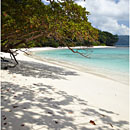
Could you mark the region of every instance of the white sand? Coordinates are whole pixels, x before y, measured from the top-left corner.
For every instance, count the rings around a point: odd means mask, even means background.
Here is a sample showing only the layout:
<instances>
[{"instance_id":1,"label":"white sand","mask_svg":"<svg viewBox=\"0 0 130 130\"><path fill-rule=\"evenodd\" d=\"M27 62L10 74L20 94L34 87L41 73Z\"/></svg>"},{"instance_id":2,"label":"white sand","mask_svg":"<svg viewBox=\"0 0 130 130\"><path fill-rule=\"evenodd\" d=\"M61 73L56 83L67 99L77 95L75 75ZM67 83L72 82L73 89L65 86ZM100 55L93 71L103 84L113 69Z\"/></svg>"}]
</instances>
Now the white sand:
<instances>
[{"instance_id":1,"label":"white sand","mask_svg":"<svg viewBox=\"0 0 130 130\"><path fill-rule=\"evenodd\" d=\"M21 63L15 68L9 68L9 70L1 70L2 90L2 130L60 130L128 130L129 112L129 86L105 78L90 74L81 72L76 70L37 60L26 56L22 52L16 57ZM35 49L30 49L30 51L46 50L52 48L33 48ZM97 125L91 125L90 120L94 121ZM8 54L1 53L4 57L8 57Z\"/></svg>"}]
</instances>

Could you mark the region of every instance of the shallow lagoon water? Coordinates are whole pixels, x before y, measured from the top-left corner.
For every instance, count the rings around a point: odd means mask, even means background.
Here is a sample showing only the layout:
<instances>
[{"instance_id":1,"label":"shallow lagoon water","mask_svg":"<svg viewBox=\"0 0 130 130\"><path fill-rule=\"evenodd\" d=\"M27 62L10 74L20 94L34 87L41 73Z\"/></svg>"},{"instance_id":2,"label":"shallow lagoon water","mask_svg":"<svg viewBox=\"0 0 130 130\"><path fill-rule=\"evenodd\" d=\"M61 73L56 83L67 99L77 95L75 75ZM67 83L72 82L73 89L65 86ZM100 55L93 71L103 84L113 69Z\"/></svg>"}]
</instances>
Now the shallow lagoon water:
<instances>
[{"instance_id":1,"label":"shallow lagoon water","mask_svg":"<svg viewBox=\"0 0 130 130\"><path fill-rule=\"evenodd\" d=\"M103 75L101 76L107 77L111 79L116 80L122 83L128 84L129 65L129 48L127 47L117 47L113 48L90 48L84 51L85 50L79 50L79 51L89 55L89 58L86 58L78 54L74 54L73 52L68 49L59 49L49 50L37 52L35 53L37 56L49 58L60 62L61 61L69 63L83 68L93 73Z\"/></svg>"}]
</instances>

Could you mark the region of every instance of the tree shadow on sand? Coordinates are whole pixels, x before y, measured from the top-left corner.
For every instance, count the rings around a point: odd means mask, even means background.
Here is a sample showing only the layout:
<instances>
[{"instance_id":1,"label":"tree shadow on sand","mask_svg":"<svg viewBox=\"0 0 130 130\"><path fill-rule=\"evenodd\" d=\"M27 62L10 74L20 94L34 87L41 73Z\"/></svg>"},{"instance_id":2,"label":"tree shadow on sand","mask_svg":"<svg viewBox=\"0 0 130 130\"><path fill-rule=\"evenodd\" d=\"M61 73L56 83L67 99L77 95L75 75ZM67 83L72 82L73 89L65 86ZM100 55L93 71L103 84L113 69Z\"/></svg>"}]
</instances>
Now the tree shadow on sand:
<instances>
[{"instance_id":1,"label":"tree shadow on sand","mask_svg":"<svg viewBox=\"0 0 130 130\"><path fill-rule=\"evenodd\" d=\"M73 71L69 71L64 69L60 67L56 67L49 65L47 65L43 63L30 62L26 61L19 61L19 63L15 68L9 67L11 66L6 66L6 70L7 69L8 69L10 73L14 73L23 75L24 76L39 78L44 78L59 79L67 79L64 77L69 76L78 76L78 74L77 73ZM2 67L2 69L5 68L5 67ZM2 64L5 64L3 62L2 62ZM5 65L3 65L1 65L3 66Z\"/></svg>"},{"instance_id":2,"label":"tree shadow on sand","mask_svg":"<svg viewBox=\"0 0 130 130\"><path fill-rule=\"evenodd\" d=\"M88 102L78 98L74 96L68 95L66 92L57 90L52 86L47 85L40 83L26 86L22 86L8 82L2 82L2 89L1 87L2 95L2 126L2 130L53 130L106 130L128 130L128 122L122 120L118 121L114 121L111 117L112 114L117 114L100 108L98 109L89 105ZM89 120L93 120L96 124L96 125L91 124Z\"/></svg>"}]
</instances>

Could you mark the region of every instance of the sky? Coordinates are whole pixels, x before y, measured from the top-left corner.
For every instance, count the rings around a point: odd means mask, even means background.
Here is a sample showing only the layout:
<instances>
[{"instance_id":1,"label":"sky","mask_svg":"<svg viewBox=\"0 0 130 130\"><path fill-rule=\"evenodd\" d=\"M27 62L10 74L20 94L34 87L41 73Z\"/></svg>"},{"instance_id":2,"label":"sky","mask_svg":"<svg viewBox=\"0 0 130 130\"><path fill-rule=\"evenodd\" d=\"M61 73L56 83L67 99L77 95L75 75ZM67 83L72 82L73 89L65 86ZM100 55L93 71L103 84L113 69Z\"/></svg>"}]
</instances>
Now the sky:
<instances>
[{"instance_id":1,"label":"sky","mask_svg":"<svg viewBox=\"0 0 130 130\"><path fill-rule=\"evenodd\" d=\"M103 31L107 31L113 33L113 34L124 35L128 35L129 33L129 0L84 0L76 0L76 3L86 8L86 10L90 12L90 16L89 14L88 18L92 25L93 26ZM45 1L47 0L42 0Z\"/></svg>"},{"instance_id":2,"label":"sky","mask_svg":"<svg viewBox=\"0 0 130 130\"><path fill-rule=\"evenodd\" d=\"M91 14L88 18L90 22L91 22L93 26L103 31L108 31L114 34L123 35L128 35L129 33L129 0L87 0L84 2L83 0L81 1L77 1L78 4L86 8L90 13Z\"/></svg>"}]
</instances>

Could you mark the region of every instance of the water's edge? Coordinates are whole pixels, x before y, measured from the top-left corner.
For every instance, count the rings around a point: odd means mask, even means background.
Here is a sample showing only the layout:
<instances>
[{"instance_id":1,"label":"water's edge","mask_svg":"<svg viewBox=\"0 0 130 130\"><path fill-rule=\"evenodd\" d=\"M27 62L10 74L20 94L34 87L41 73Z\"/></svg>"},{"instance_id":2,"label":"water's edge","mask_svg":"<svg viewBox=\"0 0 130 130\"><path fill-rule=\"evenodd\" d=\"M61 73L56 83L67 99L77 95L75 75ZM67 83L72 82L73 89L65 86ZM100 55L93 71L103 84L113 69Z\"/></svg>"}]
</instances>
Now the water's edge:
<instances>
[{"instance_id":1,"label":"water's edge","mask_svg":"<svg viewBox=\"0 0 130 130\"><path fill-rule=\"evenodd\" d=\"M67 68L76 70L82 72L91 74L97 76L111 80L118 82L121 82L119 83L127 85L130 83L123 82L119 80L114 79L102 74L102 73L97 72L99 73L97 73L91 70L91 68L87 67L89 68L85 67L85 68L82 66L76 65L72 63L73 64L63 61L56 60L49 58L44 57L46 56L41 57L36 55L37 52L40 52L38 51L33 51L28 53L30 54L28 55L24 54L27 56L35 59L38 60L48 63L56 65ZM44 51L43 49L42 51Z\"/></svg>"}]
</instances>

